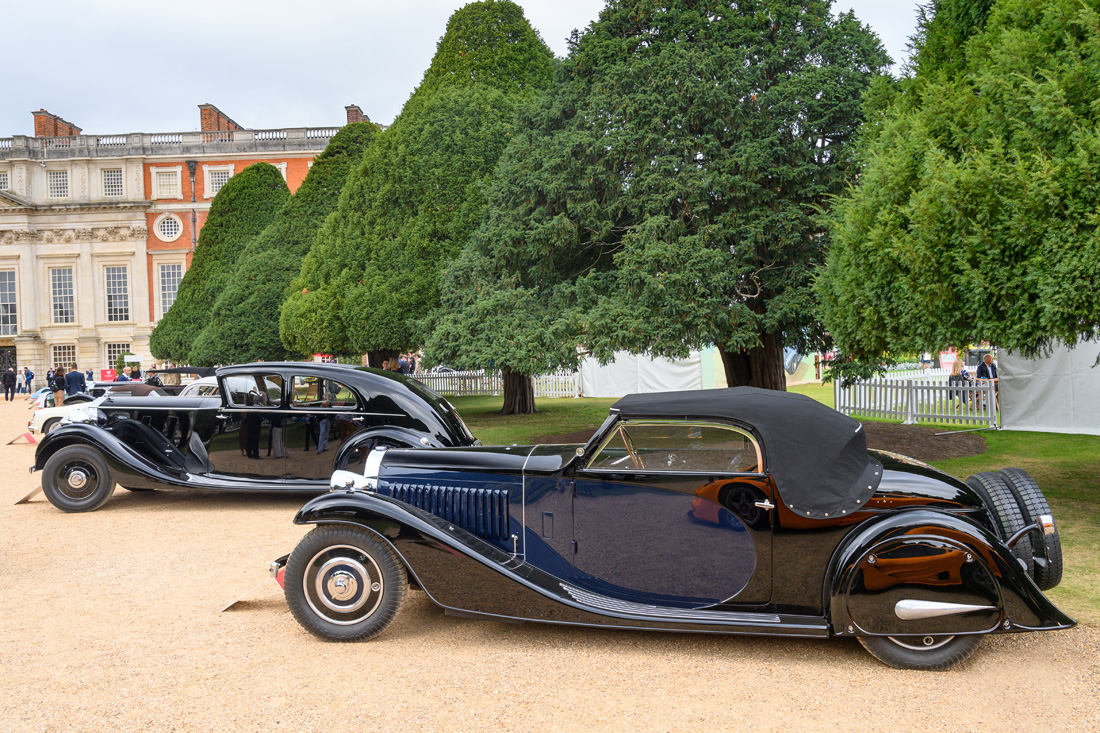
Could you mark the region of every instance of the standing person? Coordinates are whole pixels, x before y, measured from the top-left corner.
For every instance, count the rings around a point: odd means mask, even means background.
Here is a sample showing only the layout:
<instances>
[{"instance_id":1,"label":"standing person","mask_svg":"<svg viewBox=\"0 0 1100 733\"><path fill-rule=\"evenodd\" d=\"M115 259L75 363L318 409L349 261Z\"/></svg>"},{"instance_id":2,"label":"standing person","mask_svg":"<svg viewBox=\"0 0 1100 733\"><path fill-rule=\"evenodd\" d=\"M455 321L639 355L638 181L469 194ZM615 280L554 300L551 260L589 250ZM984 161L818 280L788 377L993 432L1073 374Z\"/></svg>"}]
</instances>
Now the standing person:
<instances>
[{"instance_id":1,"label":"standing person","mask_svg":"<svg viewBox=\"0 0 1100 733\"><path fill-rule=\"evenodd\" d=\"M64 403L66 385L65 376L65 367L59 366L54 372L50 387L53 392L54 406L60 406Z\"/></svg>"},{"instance_id":2,"label":"standing person","mask_svg":"<svg viewBox=\"0 0 1100 733\"><path fill-rule=\"evenodd\" d=\"M32 393L32 381L34 377L34 373L30 371L29 367L25 367L23 374L25 380L27 393L30 394Z\"/></svg>"},{"instance_id":3,"label":"standing person","mask_svg":"<svg viewBox=\"0 0 1100 733\"><path fill-rule=\"evenodd\" d=\"M130 367L126 366L123 369L122 373L117 376L115 381L119 382L123 382L132 381L130 375L131 371Z\"/></svg>"},{"instance_id":4,"label":"standing person","mask_svg":"<svg viewBox=\"0 0 1100 733\"><path fill-rule=\"evenodd\" d=\"M85 376L88 383L94 382L94 375L93 370L89 368L85 372Z\"/></svg>"},{"instance_id":5,"label":"standing person","mask_svg":"<svg viewBox=\"0 0 1100 733\"><path fill-rule=\"evenodd\" d=\"M74 363L65 377L65 391L67 395L72 395L87 392L87 385L84 374L79 371L77 364Z\"/></svg>"},{"instance_id":6,"label":"standing person","mask_svg":"<svg viewBox=\"0 0 1100 733\"><path fill-rule=\"evenodd\" d=\"M140 366L140 362L138 365L132 368L131 377L131 381L140 381L142 374Z\"/></svg>"},{"instance_id":7,"label":"standing person","mask_svg":"<svg viewBox=\"0 0 1100 733\"><path fill-rule=\"evenodd\" d=\"M47 372L46 377L47 386L51 386L53 382L54 371L51 367Z\"/></svg>"},{"instance_id":8,"label":"standing person","mask_svg":"<svg viewBox=\"0 0 1100 733\"><path fill-rule=\"evenodd\" d=\"M13 368L9 368L2 374L2 382L4 390L5 401L12 401L15 397L15 390L18 379Z\"/></svg>"},{"instance_id":9,"label":"standing person","mask_svg":"<svg viewBox=\"0 0 1100 733\"><path fill-rule=\"evenodd\" d=\"M991 380L996 384L998 381L997 368L991 353L987 353L984 357L982 363L978 364L976 378L979 380Z\"/></svg>"}]
</instances>

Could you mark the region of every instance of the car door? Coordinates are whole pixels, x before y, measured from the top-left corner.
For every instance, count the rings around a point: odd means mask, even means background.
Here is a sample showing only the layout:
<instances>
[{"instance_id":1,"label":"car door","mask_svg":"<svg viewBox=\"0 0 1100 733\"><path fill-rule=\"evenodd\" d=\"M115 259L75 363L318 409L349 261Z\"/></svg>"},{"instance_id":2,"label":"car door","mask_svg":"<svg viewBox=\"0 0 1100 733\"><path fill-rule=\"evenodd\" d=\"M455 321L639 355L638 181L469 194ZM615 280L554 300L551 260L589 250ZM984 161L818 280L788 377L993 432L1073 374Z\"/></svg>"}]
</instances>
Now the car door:
<instances>
[{"instance_id":1,"label":"car door","mask_svg":"<svg viewBox=\"0 0 1100 733\"><path fill-rule=\"evenodd\" d=\"M287 458L286 469L289 478L312 480L328 479L333 472L333 460L348 439L364 427L364 419L356 392L341 382L330 378L311 375L294 375L291 379L289 394L289 409L284 413L282 426L278 428L277 443L282 445Z\"/></svg>"},{"instance_id":2,"label":"car door","mask_svg":"<svg viewBox=\"0 0 1100 733\"><path fill-rule=\"evenodd\" d=\"M745 430L726 424L677 420L626 420L616 423L593 457L575 473L574 524L576 582L606 595L638 602L677 607L700 607L729 600L754 606L770 600L771 516L768 506L774 499L770 480L762 472L762 455L757 440Z\"/></svg>"},{"instance_id":3,"label":"car door","mask_svg":"<svg viewBox=\"0 0 1100 733\"><path fill-rule=\"evenodd\" d=\"M284 376L270 371L230 375L219 378L224 395L223 406L217 416L218 423L207 450L214 472L225 475L259 479L281 479L285 473L285 453L279 451L274 443L275 434L272 429L281 426L284 388Z\"/></svg>"}]
</instances>

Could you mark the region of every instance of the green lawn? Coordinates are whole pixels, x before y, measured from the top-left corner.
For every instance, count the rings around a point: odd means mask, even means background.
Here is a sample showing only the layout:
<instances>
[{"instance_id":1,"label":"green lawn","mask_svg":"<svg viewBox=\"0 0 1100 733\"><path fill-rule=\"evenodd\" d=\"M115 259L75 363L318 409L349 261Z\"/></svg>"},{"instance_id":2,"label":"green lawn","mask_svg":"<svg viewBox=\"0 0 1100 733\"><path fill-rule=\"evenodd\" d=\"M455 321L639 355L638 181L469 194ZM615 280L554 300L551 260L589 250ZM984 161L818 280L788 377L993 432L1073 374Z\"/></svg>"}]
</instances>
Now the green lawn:
<instances>
[{"instance_id":1,"label":"green lawn","mask_svg":"<svg viewBox=\"0 0 1100 733\"><path fill-rule=\"evenodd\" d=\"M989 449L982 455L934 462L941 470L963 479L977 472L1015 466L1032 473L1050 502L1061 536L1065 561L1065 573L1062 583L1047 594L1062 608L1080 621L1093 625L1100 624L1100 437L1045 433L990 431L981 433ZM476 436L486 444L526 444L542 437L595 429L603 422L614 399L537 399L538 415L502 416L497 414L502 404L502 397L463 397L450 399ZM833 407L833 389L831 385L800 385L790 391L806 395Z\"/></svg>"}]
</instances>

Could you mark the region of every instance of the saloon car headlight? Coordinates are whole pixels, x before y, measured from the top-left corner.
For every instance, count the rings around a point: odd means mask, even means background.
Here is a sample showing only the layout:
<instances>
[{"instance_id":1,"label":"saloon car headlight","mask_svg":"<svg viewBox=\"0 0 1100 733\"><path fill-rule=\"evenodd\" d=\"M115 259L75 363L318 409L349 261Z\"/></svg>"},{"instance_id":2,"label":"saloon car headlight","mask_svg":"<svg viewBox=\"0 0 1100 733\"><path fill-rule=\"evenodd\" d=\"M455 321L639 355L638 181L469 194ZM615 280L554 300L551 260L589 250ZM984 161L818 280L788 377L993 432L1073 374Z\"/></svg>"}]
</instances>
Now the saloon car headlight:
<instances>
[{"instance_id":1,"label":"saloon car headlight","mask_svg":"<svg viewBox=\"0 0 1100 733\"><path fill-rule=\"evenodd\" d=\"M104 425L107 421L107 417L105 413L97 408L89 406L90 407L79 407L72 410L64 417L60 421L61 424L68 424L79 423L99 425Z\"/></svg>"}]
</instances>

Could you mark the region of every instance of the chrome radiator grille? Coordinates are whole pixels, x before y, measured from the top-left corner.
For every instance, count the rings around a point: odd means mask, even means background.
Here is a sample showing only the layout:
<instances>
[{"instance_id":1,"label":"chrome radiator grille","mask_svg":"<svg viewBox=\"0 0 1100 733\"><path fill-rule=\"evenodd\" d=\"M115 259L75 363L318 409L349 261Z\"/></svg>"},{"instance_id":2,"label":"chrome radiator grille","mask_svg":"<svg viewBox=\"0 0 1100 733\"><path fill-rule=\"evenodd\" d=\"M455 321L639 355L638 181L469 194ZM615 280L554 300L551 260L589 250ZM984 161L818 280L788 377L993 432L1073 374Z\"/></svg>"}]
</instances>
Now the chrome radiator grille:
<instances>
[{"instance_id":1,"label":"chrome radiator grille","mask_svg":"<svg viewBox=\"0 0 1100 733\"><path fill-rule=\"evenodd\" d=\"M508 518L509 506L508 491L495 489L478 489L466 487L451 487L422 484L390 484L389 489L392 497L438 516L482 538L492 540L503 540L509 536Z\"/></svg>"}]
</instances>

